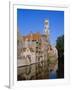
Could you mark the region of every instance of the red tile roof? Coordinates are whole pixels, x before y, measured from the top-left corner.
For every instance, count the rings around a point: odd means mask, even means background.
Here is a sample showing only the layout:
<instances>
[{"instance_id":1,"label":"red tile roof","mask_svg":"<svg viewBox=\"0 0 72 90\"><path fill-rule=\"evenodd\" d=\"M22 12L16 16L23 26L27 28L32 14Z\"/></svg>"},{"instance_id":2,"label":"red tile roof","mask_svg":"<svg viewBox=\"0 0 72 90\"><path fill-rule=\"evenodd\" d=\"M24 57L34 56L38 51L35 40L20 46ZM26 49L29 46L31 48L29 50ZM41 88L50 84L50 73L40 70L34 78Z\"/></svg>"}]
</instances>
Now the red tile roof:
<instances>
[{"instance_id":1,"label":"red tile roof","mask_svg":"<svg viewBox=\"0 0 72 90\"><path fill-rule=\"evenodd\" d=\"M41 35L39 33L35 33L31 35L32 34L30 34L26 36L23 36L23 37L24 42L27 38L29 40L27 41L34 40L40 40L41 39Z\"/></svg>"}]
</instances>

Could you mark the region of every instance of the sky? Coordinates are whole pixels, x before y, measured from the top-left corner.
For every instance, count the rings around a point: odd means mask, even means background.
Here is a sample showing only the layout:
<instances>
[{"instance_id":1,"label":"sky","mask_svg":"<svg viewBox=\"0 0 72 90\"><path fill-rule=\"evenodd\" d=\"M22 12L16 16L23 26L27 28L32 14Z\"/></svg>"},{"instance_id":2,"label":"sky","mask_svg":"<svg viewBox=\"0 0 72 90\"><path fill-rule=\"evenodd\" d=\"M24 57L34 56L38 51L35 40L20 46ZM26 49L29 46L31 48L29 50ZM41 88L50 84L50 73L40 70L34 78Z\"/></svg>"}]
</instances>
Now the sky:
<instances>
[{"instance_id":1,"label":"sky","mask_svg":"<svg viewBox=\"0 0 72 90\"><path fill-rule=\"evenodd\" d=\"M34 10L30 9L17 9L17 27L19 31L22 36L26 35L32 32L33 33L40 32L38 33L43 33L44 31L44 20L47 19L49 20L49 24L50 30L49 28L50 32L50 38L49 36L50 40L50 41L52 45L56 45L56 41L58 36L64 35L64 11L60 11L50 10L36 10L32 9Z\"/></svg>"}]
</instances>

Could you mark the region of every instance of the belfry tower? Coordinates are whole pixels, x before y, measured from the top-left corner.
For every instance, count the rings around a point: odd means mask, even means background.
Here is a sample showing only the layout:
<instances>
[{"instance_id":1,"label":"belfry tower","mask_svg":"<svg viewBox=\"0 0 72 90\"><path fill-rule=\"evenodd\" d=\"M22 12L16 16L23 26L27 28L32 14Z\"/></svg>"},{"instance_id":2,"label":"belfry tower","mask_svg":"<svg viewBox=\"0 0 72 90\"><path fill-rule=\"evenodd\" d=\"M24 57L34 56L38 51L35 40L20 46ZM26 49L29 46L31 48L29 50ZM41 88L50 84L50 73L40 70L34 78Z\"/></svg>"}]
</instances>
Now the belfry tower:
<instances>
[{"instance_id":1,"label":"belfry tower","mask_svg":"<svg viewBox=\"0 0 72 90\"><path fill-rule=\"evenodd\" d=\"M44 22L44 33L47 37L47 41L50 42L49 39L50 34L49 31L49 21L46 19Z\"/></svg>"}]
</instances>

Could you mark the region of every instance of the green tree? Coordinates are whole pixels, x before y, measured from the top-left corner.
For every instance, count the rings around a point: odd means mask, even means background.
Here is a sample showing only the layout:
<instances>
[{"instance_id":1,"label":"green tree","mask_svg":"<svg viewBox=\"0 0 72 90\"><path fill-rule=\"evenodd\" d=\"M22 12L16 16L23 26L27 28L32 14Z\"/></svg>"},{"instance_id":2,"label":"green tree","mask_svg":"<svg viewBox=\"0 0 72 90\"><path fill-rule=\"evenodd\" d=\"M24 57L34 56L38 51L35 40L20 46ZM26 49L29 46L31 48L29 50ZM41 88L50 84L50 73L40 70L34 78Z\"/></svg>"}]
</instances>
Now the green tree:
<instances>
[{"instance_id":1,"label":"green tree","mask_svg":"<svg viewBox=\"0 0 72 90\"><path fill-rule=\"evenodd\" d=\"M64 78L64 35L60 36L59 36L56 41L56 47L58 51L58 78Z\"/></svg>"},{"instance_id":2,"label":"green tree","mask_svg":"<svg viewBox=\"0 0 72 90\"><path fill-rule=\"evenodd\" d=\"M64 54L64 35L60 36L59 36L56 41L56 49L57 47L59 57L62 57Z\"/></svg>"}]
</instances>

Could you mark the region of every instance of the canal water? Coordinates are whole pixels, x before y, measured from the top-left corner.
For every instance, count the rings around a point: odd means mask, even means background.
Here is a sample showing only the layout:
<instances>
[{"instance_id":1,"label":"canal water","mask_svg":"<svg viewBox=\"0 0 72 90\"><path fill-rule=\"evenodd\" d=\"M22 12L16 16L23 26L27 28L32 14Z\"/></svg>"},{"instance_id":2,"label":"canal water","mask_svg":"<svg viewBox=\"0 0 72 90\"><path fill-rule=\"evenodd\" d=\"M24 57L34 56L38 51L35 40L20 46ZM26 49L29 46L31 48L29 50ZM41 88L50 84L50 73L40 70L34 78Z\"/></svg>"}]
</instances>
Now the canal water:
<instances>
[{"instance_id":1,"label":"canal water","mask_svg":"<svg viewBox=\"0 0 72 90\"><path fill-rule=\"evenodd\" d=\"M56 79L57 77L57 72L55 71L51 71L49 74L49 79Z\"/></svg>"},{"instance_id":2,"label":"canal water","mask_svg":"<svg viewBox=\"0 0 72 90\"><path fill-rule=\"evenodd\" d=\"M32 80L45 79L56 79L57 78L57 74L56 71L50 71L49 73L48 68L48 66L46 62L43 63L45 64L41 66L40 63L30 65L26 66L18 67L17 70L17 79L20 80Z\"/></svg>"}]
</instances>

